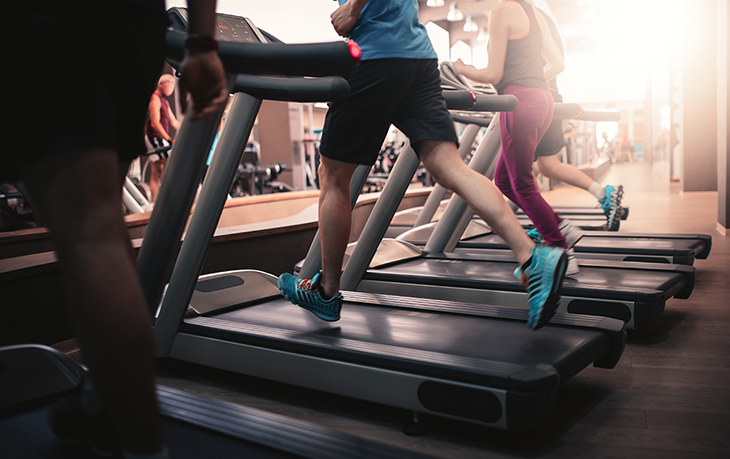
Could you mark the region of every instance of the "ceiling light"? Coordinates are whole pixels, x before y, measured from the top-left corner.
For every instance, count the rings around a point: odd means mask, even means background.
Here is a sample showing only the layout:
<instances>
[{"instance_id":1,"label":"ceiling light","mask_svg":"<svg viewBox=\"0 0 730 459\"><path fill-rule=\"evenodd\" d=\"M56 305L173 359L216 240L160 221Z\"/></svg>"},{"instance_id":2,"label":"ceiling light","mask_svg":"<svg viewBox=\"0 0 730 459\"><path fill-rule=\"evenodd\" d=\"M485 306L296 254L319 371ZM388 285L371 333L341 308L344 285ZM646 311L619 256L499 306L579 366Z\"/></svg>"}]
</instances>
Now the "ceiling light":
<instances>
[{"instance_id":1,"label":"ceiling light","mask_svg":"<svg viewBox=\"0 0 730 459\"><path fill-rule=\"evenodd\" d=\"M489 37L486 27L482 27L480 30L478 35L477 38L478 41L486 41Z\"/></svg>"},{"instance_id":2,"label":"ceiling light","mask_svg":"<svg viewBox=\"0 0 730 459\"><path fill-rule=\"evenodd\" d=\"M445 5L444 0L427 0L427 1L426 5L429 7L440 7Z\"/></svg>"},{"instance_id":3,"label":"ceiling light","mask_svg":"<svg viewBox=\"0 0 730 459\"><path fill-rule=\"evenodd\" d=\"M463 20L464 18L463 14L456 4L457 3L451 3L448 14L447 15L447 21L454 22Z\"/></svg>"},{"instance_id":4,"label":"ceiling light","mask_svg":"<svg viewBox=\"0 0 730 459\"><path fill-rule=\"evenodd\" d=\"M463 31L467 32L471 32L471 33L479 31L479 27L477 23L473 20L471 16L468 16L465 22L463 27Z\"/></svg>"}]
</instances>

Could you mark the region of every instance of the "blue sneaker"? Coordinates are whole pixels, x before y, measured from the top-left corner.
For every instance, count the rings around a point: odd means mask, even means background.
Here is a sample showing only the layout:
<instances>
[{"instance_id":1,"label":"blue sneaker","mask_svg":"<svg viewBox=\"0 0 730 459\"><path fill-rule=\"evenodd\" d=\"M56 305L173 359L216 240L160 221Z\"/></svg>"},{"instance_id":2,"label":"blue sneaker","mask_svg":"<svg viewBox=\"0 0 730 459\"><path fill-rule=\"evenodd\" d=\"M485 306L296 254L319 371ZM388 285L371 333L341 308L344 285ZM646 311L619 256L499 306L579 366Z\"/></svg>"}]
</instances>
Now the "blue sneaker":
<instances>
[{"instance_id":1,"label":"blue sneaker","mask_svg":"<svg viewBox=\"0 0 730 459\"><path fill-rule=\"evenodd\" d=\"M528 231L527 232L528 237L532 239L534 243L539 244L544 243L544 241L542 237L536 228L533 228Z\"/></svg>"},{"instance_id":2,"label":"blue sneaker","mask_svg":"<svg viewBox=\"0 0 730 459\"><path fill-rule=\"evenodd\" d=\"M530 306L530 311L528 321L528 327L533 330L538 330L548 323L555 313L560 301L560 291L567 267L568 261L565 251L561 248L550 246L538 245L533 248L531 261L529 266L523 270L521 266L515 269L514 274L518 281L527 289Z\"/></svg>"},{"instance_id":3,"label":"blue sneaker","mask_svg":"<svg viewBox=\"0 0 730 459\"><path fill-rule=\"evenodd\" d=\"M341 293L334 297L328 300L324 300L321 295L319 288L319 283L321 275L321 270L311 279L300 279L290 274L286 273L279 276L278 283L279 290L285 298L294 304L308 310L314 314L319 318L326 321L336 321L340 319L340 314L342 303L342 297Z\"/></svg>"},{"instance_id":4,"label":"blue sneaker","mask_svg":"<svg viewBox=\"0 0 730 459\"><path fill-rule=\"evenodd\" d=\"M608 231L618 231L623 213L623 209L621 206L621 202L623 194L623 187L621 184L616 188L608 184L605 188L605 197L599 200L599 202L607 218L607 227Z\"/></svg>"}]
</instances>

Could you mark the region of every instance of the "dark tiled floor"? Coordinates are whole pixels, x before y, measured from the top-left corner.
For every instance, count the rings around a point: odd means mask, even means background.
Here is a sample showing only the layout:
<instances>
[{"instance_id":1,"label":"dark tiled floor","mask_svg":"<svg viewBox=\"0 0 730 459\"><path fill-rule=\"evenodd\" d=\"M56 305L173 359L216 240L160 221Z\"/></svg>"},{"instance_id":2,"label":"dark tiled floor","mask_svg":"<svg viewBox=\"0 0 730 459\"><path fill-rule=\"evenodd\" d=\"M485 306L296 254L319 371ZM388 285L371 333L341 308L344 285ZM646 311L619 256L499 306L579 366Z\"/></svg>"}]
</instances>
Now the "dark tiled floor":
<instances>
[{"instance_id":1,"label":"dark tiled floor","mask_svg":"<svg viewBox=\"0 0 730 459\"><path fill-rule=\"evenodd\" d=\"M567 457L612 458L730 458L730 333L730 238L716 233L717 193L679 193L671 188L658 168L636 163L615 165L601 183L622 183L626 189L624 201L631 209L630 218L622 224L621 231L644 232L688 232L712 234L713 248L709 259L696 261L697 282L690 300L669 300L663 318L649 329L629 332L629 340L622 360L614 370L587 369L566 383L561 389L557 406L550 420L540 427L528 433L509 433L451 421L433 420L428 434L420 437L403 436L402 426L409 414L400 410L284 385L187 365L175 364L162 369L159 374L159 382L192 392L265 410L388 443L448 458ZM554 205L595 205L595 200L586 192L560 186L545 196Z\"/></svg>"}]
</instances>

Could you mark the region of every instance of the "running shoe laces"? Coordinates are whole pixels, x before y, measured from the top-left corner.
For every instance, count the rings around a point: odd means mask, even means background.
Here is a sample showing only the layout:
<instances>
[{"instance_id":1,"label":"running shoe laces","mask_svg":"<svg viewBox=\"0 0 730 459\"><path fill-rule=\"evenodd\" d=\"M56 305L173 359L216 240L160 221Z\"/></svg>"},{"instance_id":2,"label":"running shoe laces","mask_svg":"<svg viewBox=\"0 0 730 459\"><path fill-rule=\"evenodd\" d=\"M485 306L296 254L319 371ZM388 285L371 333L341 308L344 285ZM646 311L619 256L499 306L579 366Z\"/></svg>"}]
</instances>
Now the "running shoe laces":
<instances>
[{"instance_id":1,"label":"running shoe laces","mask_svg":"<svg viewBox=\"0 0 730 459\"><path fill-rule=\"evenodd\" d=\"M622 209L621 204L623 193L623 187L621 184L616 188L608 184L605 188L605 196L599 202L607 218L607 229L610 231L617 231L620 225L620 221L623 213L623 207Z\"/></svg>"},{"instance_id":2,"label":"running shoe laces","mask_svg":"<svg viewBox=\"0 0 730 459\"><path fill-rule=\"evenodd\" d=\"M341 293L327 300L323 299L321 293L319 286L321 278L321 270L311 279L299 279L292 275L287 273L282 274L279 278L278 282L278 286L281 293L287 300L311 312L321 319L327 321L336 321L340 319L340 314L342 303L342 297Z\"/></svg>"},{"instance_id":3,"label":"running shoe laces","mask_svg":"<svg viewBox=\"0 0 730 459\"><path fill-rule=\"evenodd\" d=\"M544 243L544 241L542 237L536 228L533 228L528 231L527 232L528 237L532 239L534 243L538 244L539 243Z\"/></svg>"},{"instance_id":4,"label":"running shoe laces","mask_svg":"<svg viewBox=\"0 0 730 459\"><path fill-rule=\"evenodd\" d=\"M567 267L567 257L563 249L551 246L538 245L533 248L530 264L525 268L520 266L515 269L514 274L528 292L528 299L530 306L528 325L530 329L537 330L547 324L554 315L560 300L560 291Z\"/></svg>"}]
</instances>

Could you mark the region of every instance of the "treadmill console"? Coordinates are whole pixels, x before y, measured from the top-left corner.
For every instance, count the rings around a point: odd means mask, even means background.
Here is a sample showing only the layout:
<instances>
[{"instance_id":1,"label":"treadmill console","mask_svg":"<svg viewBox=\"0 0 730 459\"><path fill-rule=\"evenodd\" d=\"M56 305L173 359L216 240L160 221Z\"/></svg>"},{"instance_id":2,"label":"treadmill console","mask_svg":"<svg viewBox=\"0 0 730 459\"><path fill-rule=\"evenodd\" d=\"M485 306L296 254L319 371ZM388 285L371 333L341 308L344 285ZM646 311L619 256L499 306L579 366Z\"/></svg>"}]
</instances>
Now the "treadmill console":
<instances>
[{"instance_id":1,"label":"treadmill console","mask_svg":"<svg viewBox=\"0 0 730 459\"><path fill-rule=\"evenodd\" d=\"M216 39L221 41L238 42L246 42L253 43L266 42L266 40L256 27L249 19L241 17L217 13L217 34ZM175 7L168 10L168 16L171 22L171 27L175 30L187 32L188 28L188 10L185 8L179 8Z\"/></svg>"}]
</instances>

